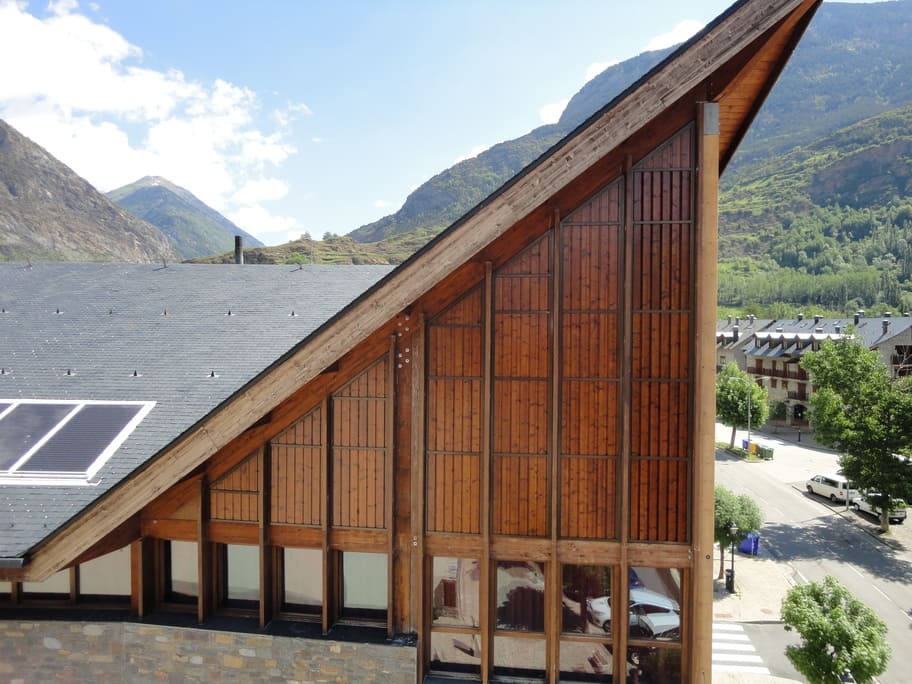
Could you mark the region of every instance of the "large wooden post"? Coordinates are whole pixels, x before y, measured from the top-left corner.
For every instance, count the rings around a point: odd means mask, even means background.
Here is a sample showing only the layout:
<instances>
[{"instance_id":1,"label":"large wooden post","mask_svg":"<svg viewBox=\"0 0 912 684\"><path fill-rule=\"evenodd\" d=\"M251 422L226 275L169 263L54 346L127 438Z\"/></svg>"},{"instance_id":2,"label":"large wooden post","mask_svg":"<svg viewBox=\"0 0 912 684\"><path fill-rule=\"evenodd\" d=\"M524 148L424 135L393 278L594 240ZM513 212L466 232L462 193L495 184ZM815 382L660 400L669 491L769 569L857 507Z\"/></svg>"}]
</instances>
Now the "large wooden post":
<instances>
[{"instance_id":1,"label":"large wooden post","mask_svg":"<svg viewBox=\"0 0 912 684\"><path fill-rule=\"evenodd\" d=\"M693 586L691 605L692 626L691 633L692 644L688 681L697 684L711 682L711 651L713 583L712 565L713 551L715 391L715 332L717 289L719 143L719 104L712 101L698 104L697 161L698 165L695 272L696 276L695 309L694 383L693 526Z\"/></svg>"}]
</instances>

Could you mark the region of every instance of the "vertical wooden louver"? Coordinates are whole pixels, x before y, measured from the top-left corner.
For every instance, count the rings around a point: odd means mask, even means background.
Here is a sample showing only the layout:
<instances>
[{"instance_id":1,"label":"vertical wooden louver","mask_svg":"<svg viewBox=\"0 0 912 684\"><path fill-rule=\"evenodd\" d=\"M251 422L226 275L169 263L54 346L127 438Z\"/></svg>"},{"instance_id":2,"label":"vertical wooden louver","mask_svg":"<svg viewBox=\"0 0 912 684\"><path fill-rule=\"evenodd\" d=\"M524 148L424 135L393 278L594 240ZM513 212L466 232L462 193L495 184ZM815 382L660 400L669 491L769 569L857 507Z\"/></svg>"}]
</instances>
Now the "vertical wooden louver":
<instances>
[{"instance_id":1,"label":"vertical wooden louver","mask_svg":"<svg viewBox=\"0 0 912 684\"><path fill-rule=\"evenodd\" d=\"M561 225L561 347L560 392L561 396L560 445L560 536L572 538L608 539L617 537L616 514L616 485L619 444L618 436L620 295L619 290L623 181L619 180L567 218Z\"/></svg>"},{"instance_id":2,"label":"vertical wooden louver","mask_svg":"<svg viewBox=\"0 0 912 684\"><path fill-rule=\"evenodd\" d=\"M390 389L387 385L388 361L384 356L332 395L332 524L339 527L385 528L387 486L386 482L387 434L387 414Z\"/></svg>"},{"instance_id":3,"label":"vertical wooden louver","mask_svg":"<svg viewBox=\"0 0 912 684\"><path fill-rule=\"evenodd\" d=\"M321 491L323 460L322 427L322 407L318 406L278 436L272 439L270 519L273 523L318 526L322 523L322 513L323 505Z\"/></svg>"},{"instance_id":4,"label":"vertical wooden louver","mask_svg":"<svg viewBox=\"0 0 912 684\"><path fill-rule=\"evenodd\" d=\"M693 196L693 127L687 127L635 166L633 173L632 242L632 318L630 508L630 539L636 541L685 542L688 536L687 495L689 487L689 404L691 373L692 268L694 219Z\"/></svg>"},{"instance_id":5,"label":"vertical wooden louver","mask_svg":"<svg viewBox=\"0 0 912 684\"><path fill-rule=\"evenodd\" d=\"M483 371L482 288L478 286L432 321L428 325L429 342L427 378L427 530L435 532L480 533L480 465L482 446L482 375Z\"/></svg>"},{"instance_id":6,"label":"vertical wooden louver","mask_svg":"<svg viewBox=\"0 0 912 684\"><path fill-rule=\"evenodd\" d=\"M238 522L258 522L259 471L262 466L262 449L261 447L209 486L209 518L212 520Z\"/></svg>"},{"instance_id":7,"label":"vertical wooden louver","mask_svg":"<svg viewBox=\"0 0 912 684\"><path fill-rule=\"evenodd\" d=\"M493 409L492 424L493 446L493 505L492 532L497 535L545 536L548 532L549 472L548 448L549 442L551 293L551 260L552 234L546 234L505 264L494 276L493 371Z\"/></svg>"}]
</instances>

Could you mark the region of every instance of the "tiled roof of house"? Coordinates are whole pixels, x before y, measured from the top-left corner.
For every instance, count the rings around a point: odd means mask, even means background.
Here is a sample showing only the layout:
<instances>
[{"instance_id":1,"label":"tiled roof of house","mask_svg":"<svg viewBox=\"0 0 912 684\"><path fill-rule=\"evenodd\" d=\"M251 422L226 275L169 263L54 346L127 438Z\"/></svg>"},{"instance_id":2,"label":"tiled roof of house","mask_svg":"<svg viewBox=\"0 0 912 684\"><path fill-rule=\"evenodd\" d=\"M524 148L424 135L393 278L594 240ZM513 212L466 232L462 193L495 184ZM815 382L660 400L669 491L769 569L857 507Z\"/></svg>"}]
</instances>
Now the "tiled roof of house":
<instances>
[{"instance_id":1,"label":"tiled roof of house","mask_svg":"<svg viewBox=\"0 0 912 684\"><path fill-rule=\"evenodd\" d=\"M65 486L0 484L0 558L20 556L132 472L143 465L334 316L391 270L388 266L341 266L135 265L95 263L0 263L0 400L86 400L155 402L154 407L88 484Z\"/></svg>"}]
</instances>

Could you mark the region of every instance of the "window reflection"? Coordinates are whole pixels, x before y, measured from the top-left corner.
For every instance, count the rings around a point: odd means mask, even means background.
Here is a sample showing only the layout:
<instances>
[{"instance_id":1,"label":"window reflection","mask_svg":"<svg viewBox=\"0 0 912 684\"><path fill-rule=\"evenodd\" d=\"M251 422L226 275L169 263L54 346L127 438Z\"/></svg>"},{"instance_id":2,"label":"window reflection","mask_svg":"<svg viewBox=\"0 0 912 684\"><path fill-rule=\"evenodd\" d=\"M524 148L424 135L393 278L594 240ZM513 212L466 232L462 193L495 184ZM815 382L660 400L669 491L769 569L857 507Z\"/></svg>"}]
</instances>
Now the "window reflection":
<instances>
[{"instance_id":1,"label":"window reflection","mask_svg":"<svg viewBox=\"0 0 912 684\"><path fill-rule=\"evenodd\" d=\"M587 641L562 641L560 645L560 682L611 682L613 665L611 647L607 644L600 644Z\"/></svg>"},{"instance_id":2,"label":"window reflection","mask_svg":"<svg viewBox=\"0 0 912 684\"><path fill-rule=\"evenodd\" d=\"M603 566L577 565L564 565L562 572L562 631L569 633L610 633L610 608L609 604L611 583L611 568Z\"/></svg>"},{"instance_id":3,"label":"window reflection","mask_svg":"<svg viewBox=\"0 0 912 684\"><path fill-rule=\"evenodd\" d=\"M629 633L631 638L651 640L680 641L680 626L681 572L677 569L633 567L629 574Z\"/></svg>"},{"instance_id":4,"label":"window reflection","mask_svg":"<svg viewBox=\"0 0 912 684\"><path fill-rule=\"evenodd\" d=\"M543 679L545 674L546 649L544 640L540 638L509 637L495 636L494 641L494 673L496 677L515 677L527 679Z\"/></svg>"},{"instance_id":5,"label":"window reflection","mask_svg":"<svg viewBox=\"0 0 912 684\"><path fill-rule=\"evenodd\" d=\"M545 578L542 564L535 562L497 561L497 629L539 632L544 631L544 600Z\"/></svg>"},{"instance_id":6,"label":"window reflection","mask_svg":"<svg viewBox=\"0 0 912 684\"><path fill-rule=\"evenodd\" d=\"M682 681L681 672L681 651L677 649L653 647L641 647L631 646L628 650L628 680L637 682L641 684L678 684Z\"/></svg>"},{"instance_id":7,"label":"window reflection","mask_svg":"<svg viewBox=\"0 0 912 684\"><path fill-rule=\"evenodd\" d=\"M323 580L322 571L323 555L321 549L284 548L284 592L283 609L296 612L317 614L321 612L323 589Z\"/></svg>"},{"instance_id":8,"label":"window reflection","mask_svg":"<svg viewBox=\"0 0 912 684\"><path fill-rule=\"evenodd\" d=\"M474 559L443 557L434 557L433 562L433 624L439 626L445 625L471 627L478 627L479 586L480 572L478 561Z\"/></svg>"},{"instance_id":9,"label":"window reflection","mask_svg":"<svg viewBox=\"0 0 912 684\"><path fill-rule=\"evenodd\" d=\"M430 656L431 668L435 670L473 674L480 674L481 660L481 650L479 634L461 634L438 632L431 632L431 652Z\"/></svg>"},{"instance_id":10,"label":"window reflection","mask_svg":"<svg viewBox=\"0 0 912 684\"><path fill-rule=\"evenodd\" d=\"M198 551L196 542L180 541L165 542L166 566L166 584L165 588L166 600L181 603L195 603L198 595Z\"/></svg>"}]
</instances>

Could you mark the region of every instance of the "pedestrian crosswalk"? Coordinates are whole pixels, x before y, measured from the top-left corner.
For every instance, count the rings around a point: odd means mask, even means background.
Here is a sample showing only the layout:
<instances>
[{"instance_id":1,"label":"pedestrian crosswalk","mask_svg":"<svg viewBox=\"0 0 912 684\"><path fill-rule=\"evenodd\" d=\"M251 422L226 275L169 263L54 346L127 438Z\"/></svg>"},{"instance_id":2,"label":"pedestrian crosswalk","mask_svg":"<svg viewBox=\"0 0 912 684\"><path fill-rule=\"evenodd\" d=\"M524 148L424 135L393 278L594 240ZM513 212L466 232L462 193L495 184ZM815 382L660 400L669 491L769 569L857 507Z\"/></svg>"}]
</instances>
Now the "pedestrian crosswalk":
<instances>
[{"instance_id":1,"label":"pedestrian crosswalk","mask_svg":"<svg viewBox=\"0 0 912 684\"><path fill-rule=\"evenodd\" d=\"M734 672L765 675L771 674L761 658L757 653L742 625L736 623L714 622L712 634L712 670L716 672Z\"/></svg>"}]
</instances>

